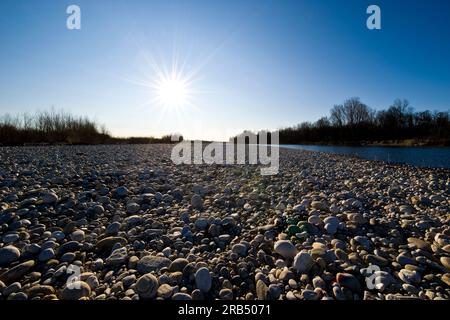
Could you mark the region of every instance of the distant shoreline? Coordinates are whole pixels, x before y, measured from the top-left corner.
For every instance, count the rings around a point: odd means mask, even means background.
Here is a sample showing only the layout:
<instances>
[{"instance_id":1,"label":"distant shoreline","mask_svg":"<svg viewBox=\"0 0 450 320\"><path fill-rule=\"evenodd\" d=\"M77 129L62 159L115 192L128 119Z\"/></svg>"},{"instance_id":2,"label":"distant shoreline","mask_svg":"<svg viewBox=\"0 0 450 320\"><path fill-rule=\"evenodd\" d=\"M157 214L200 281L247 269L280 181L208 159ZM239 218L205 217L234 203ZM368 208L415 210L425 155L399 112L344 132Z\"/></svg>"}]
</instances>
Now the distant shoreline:
<instances>
[{"instance_id":1,"label":"distant shoreline","mask_svg":"<svg viewBox=\"0 0 450 320\"><path fill-rule=\"evenodd\" d=\"M336 146L359 147L444 147L450 147L450 141L443 140L441 141L421 141L408 139L406 140L395 140L375 141L367 142L369 141L353 142L334 143L322 142L324 141L316 142L310 142L288 143L281 143L279 144L300 145L308 145L331 146Z\"/></svg>"}]
</instances>

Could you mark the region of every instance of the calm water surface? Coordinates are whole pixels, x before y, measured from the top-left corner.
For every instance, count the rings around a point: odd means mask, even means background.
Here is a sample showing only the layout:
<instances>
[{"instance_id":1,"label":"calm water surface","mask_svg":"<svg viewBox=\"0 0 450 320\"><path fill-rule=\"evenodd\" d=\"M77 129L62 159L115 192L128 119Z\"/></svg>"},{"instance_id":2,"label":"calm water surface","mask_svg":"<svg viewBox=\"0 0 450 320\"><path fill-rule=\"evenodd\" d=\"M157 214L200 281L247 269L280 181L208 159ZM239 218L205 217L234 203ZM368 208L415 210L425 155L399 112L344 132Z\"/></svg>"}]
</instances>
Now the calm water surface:
<instances>
[{"instance_id":1,"label":"calm water surface","mask_svg":"<svg viewBox=\"0 0 450 320\"><path fill-rule=\"evenodd\" d=\"M337 146L305 145L280 145L283 147L293 149L298 149L345 154L355 155L368 160L380 160L392 163L404 163L424 167L429 167L450 168L450 147L359 147Z\"/></svg>"}]
</instances>

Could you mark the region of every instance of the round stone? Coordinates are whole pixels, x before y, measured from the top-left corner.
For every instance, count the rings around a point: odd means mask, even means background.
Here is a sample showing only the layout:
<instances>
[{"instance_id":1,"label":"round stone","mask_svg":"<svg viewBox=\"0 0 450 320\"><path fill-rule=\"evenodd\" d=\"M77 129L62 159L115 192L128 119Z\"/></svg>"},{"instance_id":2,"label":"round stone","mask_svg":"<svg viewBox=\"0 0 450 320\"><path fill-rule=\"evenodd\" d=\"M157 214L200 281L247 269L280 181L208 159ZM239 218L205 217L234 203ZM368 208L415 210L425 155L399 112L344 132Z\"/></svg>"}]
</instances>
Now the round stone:
<instances>
[{"instance_id":1,"label":"round stone","mask_svg":"<svg viewBox=\"0 0 450 320\"><path fill-rule=\"evenodd\" d=\"M194 194L191 199L191 204L194 209L199 210L203 210L203 201L200 195L196 194Z\"/></svg>"},{"instance_id":2,"label":"round stone","mask_svg":"<svg viewBox=\"0 0 450 320\"><path fill-rule=\"evenodd\" d=\"M398 274L398 277L404 282L410 284L415 284L419 283L421 279L420 274L416 271L414 271L406 269L402 269Z\"/></svg>"},{"instance_id":3,"label":"round stone","mask_svg":"<svg viewBox=\"0 0 450 320\"><path fill-rule=\"evenodd\" d=\"M169 271L172 272L177 272L182 271L189 262L187 259L182 258L178 258L171 262L171 263L169 267Z\"/></svg>"},{"instance_id":4,"label":"round stone","mask_svg":"<svg viewBox=\"0 0 450 320\"><path fill-rule=\"evenodd\" d=\"M293 269L298 273L306 273L310 270L314 263L314 261L310 254L306 252L299 252L294 258L293 265Z\"/></svg>"},{"instance_id":5,"label":"round stone","mask_svg":"<svg viewBox=\"0 0 450 320\"><path fill-rule=\"evenodd\" d=\"M219 298L222 300L232 300L233 298L233 291L231 289L225 288L223 289L221 289L219 293Z\"/></svg>"},{"instance_id":6,"label":"round stone","mask_svg":"<svg viewBox=\"0 0 450 320\"><path fill-rule=\"evenodd\" d=\"M79 242L83 240L84 240L85 234L86 233L82 230L77 230L73 232L70 236L73 241L77 241Z\"/></svg>"},{"instance_id":7,"label":"round stone","mask_svg":"<svg viewBox=\"0 0 450 320\"><path fill-rule=\"evenodd\" d=\"M199 230L204 230L206 229L208 225L208 221L206 219L202 218L198 218L195 222L195 228Z\"/></svg>"},{"instance_id":8,"label":"round stone","mask_svg":"<svg viewBox=\"0 0 450 320\"><path fill-rule=\"evenodd\" d=\"M120 230L121 224L118 222L112 222L106 229L106 234L109 235L117 235L117 234Z\"/></svg>"},{"instance_id":9,"label":"round stone","mask_svg":"<svg viewBox=\"0 0 450 320\"><path fill-rule=\"evenodd\" d=\"M342 286L347 288L355 292L359 291L361 288L361 286L357 278L351 274L347 273L337 273L336 278L337 282Z\"/></svg>"},{"instance_id":10,"label":"round stone","mask_svg":"<svg viewBox=\"0 0 450 320\"><path fill-rule=\"evenodd\" d=\"M171 263L171 260L167 258L158 256L148 255L143 257L137 262L137 270L142 274L150 273L150 272L154 271L158 271L162 268L167 267L169 267Z\"/></svg>"},{"instance_id":11,"label":"round stone","mask_svg":"<svg viewBox=\"0 0 450 320\"><path fill-rule=\"evenodd\" d=\"M90 287L89 286L86 282L80 281L75 281L68 284L67 284L65 288L61 291L60 296L61 300L78 300L82 298L86 298L90 297L91 291Z\"/></svg>"},{"instance_id":12,"label":"round stone","mask_svg":"<svg viewBox=\"0 0 450 320\"><path fill-rule=\"evenodd\" d=\"M295 258L293 257L297 254L297 250L296 248L292 243L291 241L285 240L280 240L275 243L274 247L274 251L285 258L288 259Z\"/></svg>"},{"instance_id":13,"label":"round stone","mask_svg":"<svg viewBox=\"0 0 450 320\"><path fill-rule=\"evenodd\" d=\"M440 260L441 264L448 270L450 270L450 258L448 257L441 257Z\"/></svg>"},{"instance_id":14,"label":"round stone","mask_svg":"<svg viewBox=\"0 0 450 320\"><path fill-rule=\"evenodd\" d=\"M10 245L0 248L0 266L7 266L14 262L18 260L21 254L19 249L14 246Z\"/></svg>"},{"instance_id":15,"label":"round stone","mask_svg":"<svg viewBox=\"0 0 450 320\"><path fill-rule=\"evenodd\" d=\"M195 279L196 287L201 291L206 293L207 292L211 289L212 281L212 279L210 273L208 269L204 267L201 268L196 271L195 275Z\"/></svg>"},{"instance_id":16,"label":"round stone","mask_svg":"<svg viewBox=\"0 0 450 320\"><path fill-rule=\"evenodd\" d=\"M192 298L189 294L185 293L182 293L178 292L180 293L176 293L172 296L172 300L182 300L186 301L188 300L192 300Z\"/></svg>"},{"instance_id":17,"label":"round stone","mask_svg":"<svg viewBox=\"0 0 450 320\"><path fill-rule=\"evenodd\" d=\"M44 204L51 204L55 203L59 200L58 196L54 193L53 192L49 192L41 195L41 198Z\"/></svg>"},{"instance_id":18,"label":"round stone","mask_svg":"<svg viewBox=\"0 0 450 320\"><path fill-rule=\"evenodd\" d=\"M164 299L168 299L169 298L173 295L174 289L174 287L173 287L168 284L163 284L158 288L157 293L158 297L160 297Z\"/></svg>"},{"instance_id":19,"label":"round stone","mask_svg":"<svg viewBox=\"0 0 450 320\"><path fill-rule=\"evenodd\" d=\"M157 293L158 287L158 281L156 277L152 274L148 273L140 277L137 281L135 285L136 292L137 292L140 298L145 299L151 299L155 297Z\"/></svg>"},{"instance_id":20,"label":"round stone","mask_svg":"<svg viewBox=\"0 0 450 320\"><path fill-rule=\"evenodd\" d=\"M261 280L258 280L256 284L256 293L258 300L267 300L268 288L266 284Z\"/></svg>"},{"instance_id":21,"label":"round stone","mask_svg":"<svg viewBox=\"0 0 450 320\"><path fill-rule=\"evenodd\" d=\"M127 196L128 192L128 190L125 186L122 186L118 187L115 191L115 192L118 197L123 197Z\"/></svg>"},{"instance_id":22,"label":"round stone","mask_svg":"<svg viewBox=\"0 0 450 320\"><path fill-rule=\"evenodd\" d=\"M232 251L233 252L242 257L246 255L247 251L247 247L243 244L239 243L234 245L233 244Z\"/></svg>"},{"instance_id":23,"label":"round stone","mask_svg":"<svg viewBox=\"0 0 450 320\"><path fill-rule=\"evenodd\" d=\"M139 204L132 202L127 204L127 213L130 214L134 214L138 212L139 212L140 208Z\"/></svg>"},{"instance_id":24,"label":"round stone","mask_svg":"<svg viewBox=\"0 0 450 320\"><path fill-rule=\"evenodd\" d=\"M53 249L52 248L49 248L42 250L38 257L38 260L42 262L45 262L55 257L55 253Z\"/></svg>"}]
</instances>

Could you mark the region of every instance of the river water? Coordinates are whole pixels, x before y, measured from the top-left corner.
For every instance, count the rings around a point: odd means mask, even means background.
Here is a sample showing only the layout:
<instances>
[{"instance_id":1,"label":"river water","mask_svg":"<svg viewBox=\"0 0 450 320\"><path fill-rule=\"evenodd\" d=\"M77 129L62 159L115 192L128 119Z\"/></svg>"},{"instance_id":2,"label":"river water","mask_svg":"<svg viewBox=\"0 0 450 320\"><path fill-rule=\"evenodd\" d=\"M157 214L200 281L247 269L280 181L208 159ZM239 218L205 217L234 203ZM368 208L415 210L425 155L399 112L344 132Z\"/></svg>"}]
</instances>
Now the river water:
<instances>
[{"instance_id":1,"label":"river water","mask_svg":"<svg viewBox=\"0 0 450 320\"><path fill-rule=\"evenodd\" d=\"M385 161L389 163L403 163L423 167L450 168L450 147L374 147L329 146L315 145L280 145L283 147L293 149L298 149L345 154L355 155L368 160L378 160Z\"/></svg>"}]
</instances>

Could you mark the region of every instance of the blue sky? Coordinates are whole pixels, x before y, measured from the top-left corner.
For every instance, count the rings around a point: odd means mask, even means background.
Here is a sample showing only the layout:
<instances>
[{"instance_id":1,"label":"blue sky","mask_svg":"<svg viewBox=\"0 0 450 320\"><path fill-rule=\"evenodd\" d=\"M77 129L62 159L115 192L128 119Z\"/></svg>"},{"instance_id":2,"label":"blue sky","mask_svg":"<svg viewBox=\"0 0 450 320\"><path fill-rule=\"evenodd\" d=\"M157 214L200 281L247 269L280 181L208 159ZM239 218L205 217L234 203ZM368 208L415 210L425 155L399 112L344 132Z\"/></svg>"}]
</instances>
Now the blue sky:
<instances>
[{"instance_id":1,"label":"blue sky","mask_svg":"<svg viewBox=\"0 0 450 320\"><path fill-rule=\"evenodd\" d=\"M450 110L450 1L376 1L354 0L329 1L273 0L191 0L173 1L167 0L127 1L1 0L0 5L0 114L30 112L48 109L53 106L80 115L87 115L106 125L115 136L145 136L179 132L190 138L223 139L244 129L272 129L307 121L313 121L328 113L331 107L349 97L356 96L375 109L387 108L395 98L407 98L415 109ZM159 68L170 67L175 58L185 66L184 72L195 74L187 89L191 102L178 109L157 102L158 91L139 84L159 77L148 62L150 56ZM366 9L371 3L381 7L382 30L366 29ZM75 3L81 7L81 30L67 30L66 25L66 7Z\"/></svg>"}]
</instances>

